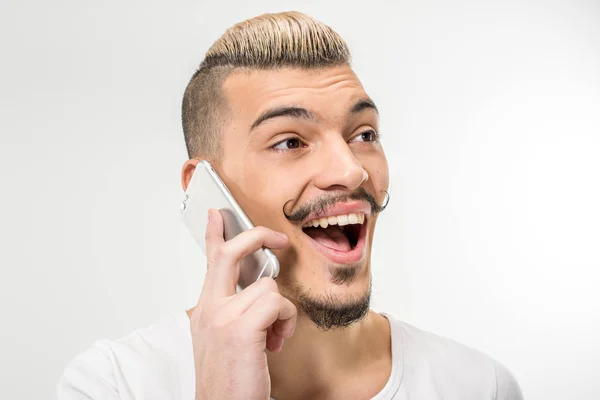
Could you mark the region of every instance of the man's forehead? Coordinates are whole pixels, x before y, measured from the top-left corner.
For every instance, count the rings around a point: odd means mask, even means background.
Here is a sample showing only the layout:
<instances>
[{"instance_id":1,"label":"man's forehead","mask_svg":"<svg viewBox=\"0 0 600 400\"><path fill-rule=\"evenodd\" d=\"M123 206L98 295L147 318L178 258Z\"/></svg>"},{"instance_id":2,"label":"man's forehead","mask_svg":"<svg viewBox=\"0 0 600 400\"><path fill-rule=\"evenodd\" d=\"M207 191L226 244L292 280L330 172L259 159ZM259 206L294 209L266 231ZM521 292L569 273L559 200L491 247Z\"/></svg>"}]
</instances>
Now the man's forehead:
<instances>
[{"instance_id":1,"label":"man's forehead","mask_svg":"<svg viewBox=\"0 0 600 400\"><path fill-rule=\"evenodd\" d=\"M354 105L358 99L369 99L359 79L348 65L332 67L315 69L305 69L289 68L273 70L255 70L234 72L224 81L223 88L229 104L239 116L240 112L250 117L271 108L290 106L302 106L309 109L313 103L324 102L332 109L337 105L344 110ZM330 103L332 97L335 97L335 103Z\"/></svg>"}]
</instances>

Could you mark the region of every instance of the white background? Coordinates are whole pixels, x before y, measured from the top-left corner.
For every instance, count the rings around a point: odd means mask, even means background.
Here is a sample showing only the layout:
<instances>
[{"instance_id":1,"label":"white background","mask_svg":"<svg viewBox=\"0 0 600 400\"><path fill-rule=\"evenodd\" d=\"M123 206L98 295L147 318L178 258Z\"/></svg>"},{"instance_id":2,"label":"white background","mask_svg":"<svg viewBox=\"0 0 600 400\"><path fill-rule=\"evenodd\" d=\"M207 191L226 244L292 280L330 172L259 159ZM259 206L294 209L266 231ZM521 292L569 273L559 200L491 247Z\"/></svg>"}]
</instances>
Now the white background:
<instances>
[{"instance_id":1,"label":"white background","mask_svg":"<svg viewBox=\"0 0 600 400\"><path fill-rule=\"evenodd\" d=\"M180 105L184 87L210 45L231 24L264 12L298 9L325 21L346 38L353 52L355 69L381 110L384 142L392 175L392 200L377 229L373 262L375 307L413 324L481 349L506 365L517 376L527 399L600 399L600 391L600 33L599 1L477 1L325 2L253 1L249 4L218 1L3 1L0 16L0 268L0 397L7 399L52 399L55 385L68 361L98 338L117 338L195 303L204 275L203 258L179 219L180 169L186 157L180 122Z\"/></svg>"}]
</instances>

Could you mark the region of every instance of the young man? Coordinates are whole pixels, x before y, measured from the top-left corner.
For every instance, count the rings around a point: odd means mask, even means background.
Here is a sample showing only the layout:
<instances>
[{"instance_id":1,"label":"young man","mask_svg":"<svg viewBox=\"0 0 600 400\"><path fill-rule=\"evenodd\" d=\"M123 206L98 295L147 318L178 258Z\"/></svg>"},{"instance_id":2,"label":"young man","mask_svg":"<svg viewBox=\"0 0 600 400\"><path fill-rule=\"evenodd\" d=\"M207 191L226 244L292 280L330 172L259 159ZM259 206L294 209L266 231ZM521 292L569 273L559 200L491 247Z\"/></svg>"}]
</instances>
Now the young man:
<instances>
[{"instance_id":1,"label":"young man","mask_svg":"<svg viewBox=\"0 0 600 400\"><path fill-rule=\"evenodd\" d=\"M210 210L207 231L207 274L199 301L193 309L116 341L101 341L75 359L66 369L58 387L58 399L357 399L523 399L518 384L506 368L480 352L369 309L371 283L370 262L372 240L377 219L387 201L388 169L385 154L379 141L378 111L350 66L350 55L344 40L329 27L299 12L263 15L232 27L213 45L187 87L183 101L183 129L190 159L182 167L182 185L185 190L199 160L209 160L257 227L226 242L223 238L223 221L219 211ZM240 259L263 246L273 249L282 267L278 279L263 278L236 295Z\"/></svg>"}]
</instances>

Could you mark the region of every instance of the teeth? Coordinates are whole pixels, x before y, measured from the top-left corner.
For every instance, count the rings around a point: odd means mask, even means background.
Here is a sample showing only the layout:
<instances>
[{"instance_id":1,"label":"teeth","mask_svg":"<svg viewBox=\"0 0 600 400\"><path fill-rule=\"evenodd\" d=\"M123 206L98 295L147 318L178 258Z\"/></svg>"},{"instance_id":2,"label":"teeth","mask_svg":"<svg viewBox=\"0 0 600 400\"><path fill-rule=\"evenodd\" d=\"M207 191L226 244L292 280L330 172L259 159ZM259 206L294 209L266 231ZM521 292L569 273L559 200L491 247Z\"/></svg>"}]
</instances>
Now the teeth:
<instances>
[{"instance_id":1,"label":"teeth","mask_svg":"<svg viewBox=\"0 0 600 400\"><path fill-rule=\"evenodd\" d=\"M340 215L336 216L324 217L306 222L303 226L303 228L310 227L319 227L326 228L330 225L336 225L343 226L351 224L363 224L365 219L364 213L350 213L352 214Z\"/></svg>"},{"instance_id":2,"label":"teeth","mask_svg":"<svg viewBox=\"0 0 600 400\"><path fill-rule=\"evenodd\" d=\"M358 222L358 215L353 213L348 215L348 223L351 224L357 224Z\"/></svg>"},{"instance_id":3,"label":"teeth","mask_svg":"<svg viewBox=\"0 0 600 400\"><path fill-rule=\"evenodd\" d=\"M348 215L341 215L337 217L338 223L339 226L343 226L348 225L349 218Z\"/></svg>"}]
</instances>

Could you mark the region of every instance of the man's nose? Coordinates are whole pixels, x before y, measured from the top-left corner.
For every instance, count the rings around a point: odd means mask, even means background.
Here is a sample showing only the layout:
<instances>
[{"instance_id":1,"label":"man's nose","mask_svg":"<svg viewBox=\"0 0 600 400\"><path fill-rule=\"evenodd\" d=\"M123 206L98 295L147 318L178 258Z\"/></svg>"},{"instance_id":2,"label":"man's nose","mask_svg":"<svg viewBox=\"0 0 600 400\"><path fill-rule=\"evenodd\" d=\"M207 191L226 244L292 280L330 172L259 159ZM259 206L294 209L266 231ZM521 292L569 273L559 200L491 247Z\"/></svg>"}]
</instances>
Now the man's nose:
<instances>
[{"instance_id":1,"label":"man's nose","mask_svg":"<svg viewBox=\"0 0 600 400\"><path fill-rule=\"evenodd\" d=\"M318 157L323 160L316 172L315 185L323 190L348 190L352 191L358 188L364 182L368 180L368 174L360 161L354 154L347 143L340 137L331 141L324 146Z\"/></svg>"}]
</instances>

